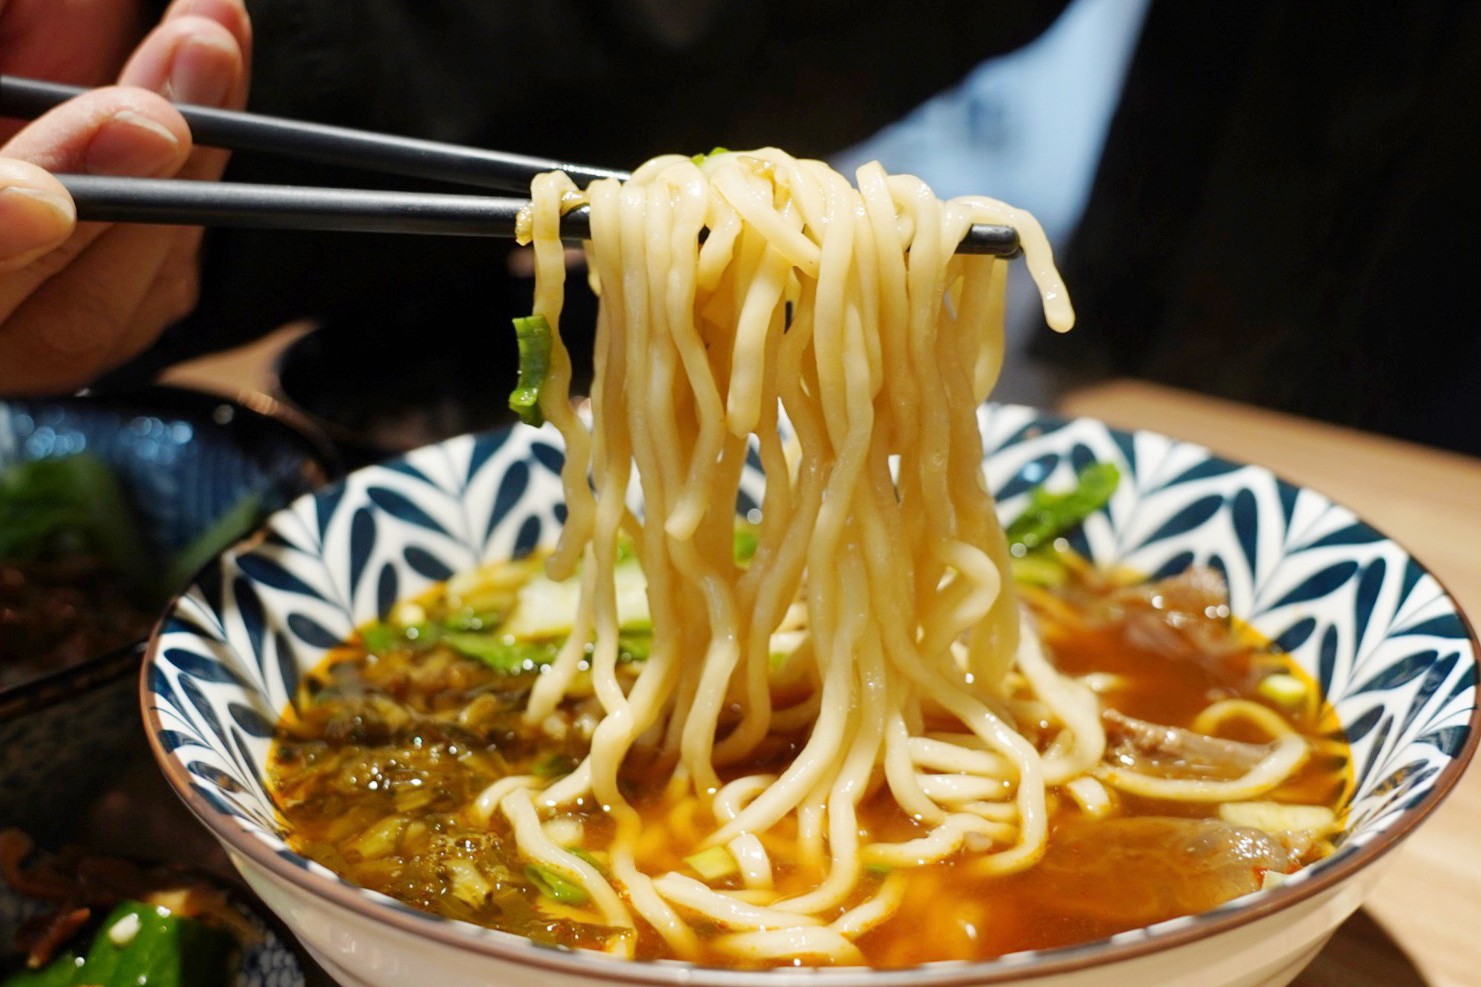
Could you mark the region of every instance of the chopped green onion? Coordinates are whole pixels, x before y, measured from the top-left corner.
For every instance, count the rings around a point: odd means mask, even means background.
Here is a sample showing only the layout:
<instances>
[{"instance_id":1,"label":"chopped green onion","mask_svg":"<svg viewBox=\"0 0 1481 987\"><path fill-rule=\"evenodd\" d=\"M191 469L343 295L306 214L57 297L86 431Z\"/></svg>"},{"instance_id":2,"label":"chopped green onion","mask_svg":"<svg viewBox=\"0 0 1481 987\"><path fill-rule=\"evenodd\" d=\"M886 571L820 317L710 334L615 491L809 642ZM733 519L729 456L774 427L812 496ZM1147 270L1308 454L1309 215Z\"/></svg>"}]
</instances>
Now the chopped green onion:
<instances>
[{"instance_id":1,"label":"chopped green onion","mask_svg":"<svg viewBox=\"0 0 1481 987\"><path fill-rule=\"evenodd\" d=\"M652 633L619 633L618 640L618 659L623 662L644 661L650 656L652 641Z\"/></svg>"},{"instance_id":2,"label":"chopped green onion","mask_svg":"<svg viewBox=\"0 0 1481 987\"><path fill-rule=\"evenodd\" d=\"M546 779L552 779L562 777L571 773L577 765L576 760L569 755L562 753L551 753L533 764L530 770L532 774L539 778Z\"/></svg>"},{"instance_id":3,"label":"chopped green onion","mask_svg":"<svg viewBox=\"0 0 1481 987\"><path fill-rule=\"evenodd\" d=\"M366 626L361 631L361 639L367 651L372 654L383 655L397 647L405 644L405 636L402 630L386 623L378 622Z\"/></svg>"},{"instance_id":4,"label":"chopped green onion","mask_svg":"<svg viewBox=\"0 0 1481 987\"><path fill-rule=\"evenodd\" d=\"M691 159L695 165L702 165L711 157L721 154L729 153L729 149L721 146L716 146L707 153L701 153L692 155Z\"/></svg>"},{"instance_id":5,"label":"chopped green onion","mask_svg":"<svg viewBox=\"0 0 1481 987\"><path fill-rule=\"evenodd\" d=\"M752 526L738 523L734 529L733 540L733 558L738 563L749 563L754 556L759 544L759 537L756 531Z\"/></svg>"},{"instance_id":6,"label":"chopped green onion","mask_svg":"<svg viewBox=\"0 0 1481 987\"><path fill-rule=\"evenodd\" d=\"M160 598L166 598L178 591L219 553L248 532L258 518L262 505L260 496L252 491L240 497L231 507L218 516L172 558L158 591Z\"/></svg>"},{"instance_id":7,"label":"chopped green onion","mask_svg":"<svg viewBox=\"0 0 1481 987\"><path fill-rule=\"evenodd\" d=\"M519 364L517 383L509 398L509 406L526 425L541 426L545 420L540 405L540 392L549 371L553 339L551 327L543 315L533 315L528 317L513 319L518 344Z\"/></svg>"},{"instance_id":8,"label":"chopped green onion","mask_svg":"<svg viewBox=\"0 0 1481 987\"><path fill-rule=\"evenodd\" d=\"M571 905L584 905L589 899L586 891L578 884L550 868L530 863L525 869L526 877L541 895L561 903Z\"/></svg>"},{"instance_id":9,"label":"chopped green onion","mask_svg":"<svg viewBox=\"0 0 1481 987\"><path fill-rule=\"evenodd\" d=\"M438 640L467 657L481 661L495 670L509 674L517 674L545 667L553 661L559 649L558 644L552 641L530 641L516 640L498 632L441 632Z\"/></svg>"},{"instance_id":10,"label":"chopped green onion","mask_svg":"<svg viewBox=\"0 0 1481 987\"><path fill-rule=\"evenodd\" d=\"M1056 555L1042 552L1033 552L1011 559L1011 569L1013 580L1018 583L1052 588L1064 585L1069 575L1063 563L1058 560Z\"/></svg>"},{"instance_id":11,"label":"chopped green onion","mask_svg":"<svg viewBox=\"0 0 1481 987\"><path fill-rule=\"evenodd\" d=\"M1079 524L1109 501L1119 483L1121 473L1113 462L1092 463L1081 471L1072 490L1062 493L1052 493L1042 486L1032 491L1027 509L1006 528L1007 540L1017 556L1052 543L1055 538Z\"/></svg>"},{"instance_id":12,"label":"chopped green onion","mask_svg":"<svg viewBox=\"0 0 1481 987\"><path fill-rule=\"evenodd\" d=\"M481 611L465 609L450 614L442 620L442 627L447 631L470 632L486 631L498 626L502 620L502 615L495 611Z\"/></svg>"}]
</instances>

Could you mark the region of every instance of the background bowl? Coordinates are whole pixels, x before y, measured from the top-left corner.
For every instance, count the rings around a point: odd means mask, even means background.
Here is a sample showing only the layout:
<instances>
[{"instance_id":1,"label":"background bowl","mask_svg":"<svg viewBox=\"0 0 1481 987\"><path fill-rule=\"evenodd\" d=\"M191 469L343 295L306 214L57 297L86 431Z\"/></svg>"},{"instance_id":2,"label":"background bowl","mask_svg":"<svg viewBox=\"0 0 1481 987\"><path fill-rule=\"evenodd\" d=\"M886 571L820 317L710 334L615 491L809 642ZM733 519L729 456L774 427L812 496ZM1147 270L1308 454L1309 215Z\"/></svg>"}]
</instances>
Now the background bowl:
<instances>
[{"instance_id":1,"label":"background bowl","mask_svg":"<svg viewBox=\"0 0 1481 987\"><path fill-rule=\"evenodd\" d=\"M164 557L184 546L249 493L259 497L258 519L339 473L336 459L323 439L270 414L236 402L191 391L163 387L123 393L0 401L0 469L13 462L89 451L113 468L152 557ZM0 825L18 826L48 840L65 836L83 804L128 756L144 752L133 688L146 640L143 636L64 668L46 670L0 688Z\"/></svg>"},{"instance_id":2,"label":"background bowl","mask_svg":"<svg viewBox=\"0 0 1481 987\"><path fill-rule=\"evenodd\" d=\"M274 516L257 544L225 556L172 610L152 645L141 692L149 733L168 780L220 841L248 881L335 977L347 985L609 983L872 987L1019 983L1061 987L1111 983L1238 987L1288 984L1371 889L1393 849L1451 790L1477 745L1476 646L1472 632L1441 586L1397 545L1318 493L1293 487L1260 467L1237 464L1156 434L1119 432L1091 419L1060 420L1018 406L994 406L982 412L988 476L1006 517L1017 514L1029 489L1048 480L1066 484L1089 461L1116 461L1124 478L1112 502L1076 535L1078 549L1101 564L1120 563L1155 577L1203 561L1226 573L1233 611L1293 655L1319 681L1348 731L1358 778L1347 833L1337 853L1275 887L1207 912L1070 948L1020 953L986 964L932 964L906 971L774 971L758 974L711 971L673 963L637 964L541 948L515 937L433 917L356 887L289 851L262 778L273 723L305 670L355 627L452 573L552 541L559 526L559 442L552 432L520 429L454 439L360 472ZM744 495L758 500L761 478L751 475Z\"/></svg>"},{"instance_id":3,"label":"background bowl","mask_svg":"<svg viewBox=\"0 0 1481 987\"><path fill-rule=\"evenodd\" d=\"M278 929L271 917L260 913L256 904L243 899L238 888L220 882L210 875L183 869L174 869L192 884L203 884L221 891L242 925L236 932L239 936L239 946L232 951L228 972L230 987L304 987L308 984L303 966L289 937ZM0 943L8 948L24 925L58 910L60 902L52 897L35 897L8 883L4 874L0 874ZM128 867L137 864L148 867L151 863L114 858L90 857L93 867ZM20 959L0 954L0 959L15 959L14 963L0 972L5 977L19 971Z\"/></svg>"}]
</instances>

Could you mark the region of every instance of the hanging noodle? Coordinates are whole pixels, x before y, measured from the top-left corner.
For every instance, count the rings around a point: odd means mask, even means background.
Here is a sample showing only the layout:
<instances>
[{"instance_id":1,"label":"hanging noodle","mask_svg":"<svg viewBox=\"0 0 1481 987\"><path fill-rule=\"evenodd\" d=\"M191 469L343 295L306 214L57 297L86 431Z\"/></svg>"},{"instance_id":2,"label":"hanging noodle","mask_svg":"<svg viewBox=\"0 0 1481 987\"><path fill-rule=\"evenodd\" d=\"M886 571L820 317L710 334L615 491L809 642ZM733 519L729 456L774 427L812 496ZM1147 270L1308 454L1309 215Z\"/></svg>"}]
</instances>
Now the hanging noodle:
<instances>
[{"instance_id":1,"label":"hanging noodle","mask_svg":"<svg viewBox=\"0 0 1481 987\"><path fill-rule=\"evenodd\" d=\"M810 930L853 898L867 862L923 863L956 853L970 833L988 845L985 865L1006 872L1032 865L1046 845L1045 786L1093 766L1105 745L1093 696L1037 658L1024 669L1068 736L1064 751L1047 763L1006 717L1006 679L1024 644L1038 656L1008 583L1006 545L981 473L983 451L975 413L1002 367L1005 261L954 252L972 223L1003 223L1017 228L1051 326L1064 331L1074 319L1042 233L1030 216L984 197L939 202L920 181L865 165L854 186L823 164L771 150L649 161L625 184L601 180L582 193L558 172L535 181L528 230L536 252L535 310L559 333L565 263L558 224L565 209L589 203L591 279L600 296L590 430L570 411L568 359L557 342L559 372L540 403L565 438L568 520L550 572L563 577L581 560L582 598L571 643L533 689L526 717L537 724L558 706L575 678L588 639L592 684L604 711L582 768L535 797L547 810L594 796L617 824L610 852L630 906L683 956L694 948L675 923L681 912L735 931L729 945L747 959L809 954L845 963L856 958L848 939L887 917L900 897L892 886L825 929ZM753 894L770 886L770 867L756 834L795 825L801 854L823 867L813 890L757 905L680 874L643 875L633 864L638 818L619 784L620 768L639 743L698 799L712 805L716 824L701 845L737 847ZM778 720L769 683L772 636L797 602L805 609L804 633L790 660L809 662L815 687L806 742L778 774L721 781L719 767L752 757ZM653 626L652 655L628 688L618 676L614 567L620 536L630 537L647 578ZM898 803L932 828L905 843L860 846L856 809L882 774ZM767 473L757 551L744 569L730 555L741 468L752 449ZM969 743L922 738L922 724L947 720ZM549 841L525 840L518 829L521 851L549 858ZM505 801L529 798L523 785L500 794ZM627 509L634 486L641 495L641 517ZM595 900L612 901L608 888L587 887Z\"/></svg>"},{"instance_id":2,"label":"hanging noodle","mask_svg":"<svg viewBox=\"0 0 1481 987\"><path fill-rule=\"evenodd\" d=\"M1122 797L1222 803L1263 797L1290 780L1317 747L1270 708L1242 699L1208 705L1189 731L1131 718L1113 707L1119 674L1066 675L1064 629L1085 623L1074 605L1034 597L1037 625L1015 596L1005 538L984 478L977 412L1002 367L1006 261L955 252L972 223L1015 226L1051 326L1065 330L1074 319L1042 233L1030 216L985 198L938 201L922 182L865 165L852 183L822 164L770 150L651 160L627 182L598 181L582 192L559 172L537 178L522 229L536 252L535 310L555 333L541 409L564 437L566 522L546 571L580 583L569 635L494 736L525 735L580 762L546 773L538 760L503 760L502 741L448 742L476 779L434 825L412 820L405 807L442 797L417 785L376 794L393 814L334 853L405 894L404 865L437 897L447 883L477 919L498 925L527 905L489 892L525 874L579 893L541 898L534 932L564 921L574 944L615 953L745 965L907 963L958 955L882 930L901 908L930 908L940 882L968 882L974 900L949 906L976 946L997 875L1061 869L1048 846L1050 823L1116 822ZM559 228L563 211L590 206L589 278L600 297L589 425L570 401L571 361L558 335L567 265ZM643 569L652 629L646 661L625 663L619 635L617 560L630 548ZM319 757L315 729L354 717L315 699L289 732L309 745L279 751L280 771L339 774L359 753ZM754 554L741 563L733 551L739 488L749 460L765 471ZM1243 879L1290 858L1241 835ZM282 804L311 811L325 803L311 782L294 781ZM446 844L387 862L392 835L419 846L433 830ZM1177 745L1226 758L1208 772L1175 760ZM431 651L401 657L434 682L440 666ZM923 869L944 860L959 866L922 882ZM1204 736L1230 728L1268 743ZM1299 839L1315 847L1331 830L1324 823Z\"/></svg>"}]
</instances>

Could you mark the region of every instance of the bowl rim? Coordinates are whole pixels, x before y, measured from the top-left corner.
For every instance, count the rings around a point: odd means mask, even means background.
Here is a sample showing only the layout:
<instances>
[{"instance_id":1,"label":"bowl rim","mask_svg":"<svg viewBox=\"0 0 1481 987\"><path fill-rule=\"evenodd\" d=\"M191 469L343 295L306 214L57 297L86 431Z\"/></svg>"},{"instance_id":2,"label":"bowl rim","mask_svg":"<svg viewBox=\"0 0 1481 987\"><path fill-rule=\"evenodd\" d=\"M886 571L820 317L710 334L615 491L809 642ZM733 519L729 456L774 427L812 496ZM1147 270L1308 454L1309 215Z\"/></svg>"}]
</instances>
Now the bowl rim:
<instances>
[{"instance_id":1,"label":"bowl rim","mask_svg":"<svg viewBox=\"0 0 1481 987\"><path fill-rule=\"evenodd\" d=\"M739 970L670 960L633 962L590 951L541 947L525 937L419 911L377 892L356 886L290 850L287 856L271 847L247 824L221 811L196 791L184 766L160 744L158 733L162 726L151 700L150 668L158 656L162 621L151 634L139 676L139 697L150 749L174 792L219 841L283 883L364 919L390 926L403 934L439 942L466 954L496 959L553 974L578 975L644 987L672 987L703 981L721 987L755 987L763 981L776 987L804 987L826 982L827 987L970 987L1035 980L1128 961L1168 951L1252 924L1330 891L1398 847L1445 802L1481 747L1481 701L1471 707L1465 744L1434 778L1422 803L1400 810L1385 829L1348 853L1327 858L1296 880L1237 898L1211 909L1087 942L972 961L941 961L905 968L816 967ZM1268 467L1227 457L1204 446L1150 429L1124 429L1088 416L1067 416L1028 407L1036 422L1092 421L1118 436L1149 436L1201 451L1212 461L1257 469L1298 490L1307 490L1344 509L1396 547L1433 579L1460 621L1476 667L1481 668L1481 638L1444 583L1402 543L1319 489L1293 482ZM306 497L340 488L347 480L343 477ZM405 457L399 456L360 469L383 469ZM1023 407L989 402L990 408ZM184 591L169 604L172 611Z\"/></svg>"},{"instance_id":2,"label":"bowl rim","mask_svg":"<svg viewBox=\"0 0 1481 987\"><path fill-rule=\"evenodd\" d=\"M209 419L211 409L224 405L230 406L234 416L245 415L296 448L323 473L325 486L338 481L345 475L337 452L320 430L268 395L244 391L234 397L165 383L84 392L58 396L19 396L0 398L0 406L45 405L70 408L95 407L126 415L153 414ZM173 595L159 610L146 633L74 663L39 673L8 686L0 686L0 725L48 707L57 705L137 673L159 621L176 604ZM187 585L201 575L198 569Z\"/></svg>"}]
</instances>

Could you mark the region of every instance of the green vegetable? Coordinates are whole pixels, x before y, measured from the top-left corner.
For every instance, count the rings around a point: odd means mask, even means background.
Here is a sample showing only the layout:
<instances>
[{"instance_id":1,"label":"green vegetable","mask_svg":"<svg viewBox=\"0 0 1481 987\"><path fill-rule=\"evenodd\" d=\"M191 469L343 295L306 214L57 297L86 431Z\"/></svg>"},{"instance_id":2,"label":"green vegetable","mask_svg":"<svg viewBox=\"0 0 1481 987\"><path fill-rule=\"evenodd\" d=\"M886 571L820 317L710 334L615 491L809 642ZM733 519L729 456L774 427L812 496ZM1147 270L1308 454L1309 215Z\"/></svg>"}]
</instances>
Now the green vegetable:
<instances>
[{"instance_id":1,"label":"green vegetable","mask_svg":"<svg viewBox=\"0 0 1481 987\"><path fill-rule=\"evenodd\" d=\"M549 372L553 335L548 321L541 314L513 320L518 346L519 366L517 383L509 398L509 406L525 424L537 426L544 424L544 416L539 403L541 389Z\"/></svg>"},{"instance_id":2,"label":"green vegetable","mask_svg":"<svg viewBox=\"0 0 1481 987\"><path fill-rule=\"evenodd\" d=\"M114 473L102 460L88 452L16 463L0 471L0 559L29 561L45 557L95 555L145 602L163 600L181 588L218 553L252 526L258 515L261 500L256 493L245 494L169 560L159 560L146 550L137 520Z\"/></svg>"},{"instance_id":3,"label":"green vegetable","mask_svg":"<svg viewBox=\"0 0 1481 987\"><path fill-rule=\"evenodd\" d=\"M683 858L685 862L706 881L715 881L735 873L740 869L734 857L726 847L717 846L708 848L697 853Z\"/></svg>"},{"instance_id":4,"label":"green vegetable","mask_svg":"<svg viewBox=\"0 0 1481 987\"><path fill-rule=\"evenodd\" d=\"M733 535L733 558L738 563L749 563L754 556L759 544L759 537L755 528L749 524L737 522Z\"/></svg>"},{"instance_id":5,"label":"green vegetable","mask_svg":"<svg viewBox=\"0 0 1481 987\"><path fill-rule=\"evenodd\" d=\"M74 987L78 985L97 985L101 987L206 987L228 983L228 960L235 941L225 932L158 907L130 900L117 905L100 926L84 956L69 952L59 955L43 969L21 971L0 982L0 987Z\"/></svg>"},{"instance_id":6,"label":"green vegetable","mask_svg":"<svg viewBox=\"0 0 1481 987\"><path fill-rule=\"evenodd\" d=\"M721 154L729 153L729 149L721 146L716 146L707 153L701 153L692 155L691 159L695 165L703 165L708 158Z\"/></svg>"},{"instance_id":7,"label":"green vegetable","mask_svg":"<svg viewBox=\"0 0 1481 987\"><path fill-rule=\"evenodd\" d=\"M560 753L554 753L546 755L531 766L531 773L542 779L553 779L563 777L571 773L577 766L577 761L568 754Z\"/></svg>"},{"instance_id":8,"label":"green vegetable","mask_svg":"<svg viewBox=\"0 0 1481 987\"><path fill-rule=\"evenodd\" d=\"M1017 583L1052 588L1064 585L1069 575L1057 552L1052 551L1052 545L1049 551L1042 550L1028 553L1020 557L1014 557L1010 560L1013 580Z\"/></svg>"},{"instance_id":9,"label":"green vegetable","mask_svg":"<svg viewBox=\"0 0 1481 987\"><path fill-rule=\"evenodd\" d=\"M559 640L531 640L515 639L498 630L486 632L442 632L437 638L437 642L452 648L464 656L481 661L495 670L509 674L520 674L548 666L555 658L563 642ZM618 639L618 657L623 662L647 660L651 649L651 636L646 633L620 633Z\"/></svg>"},{"instance_id":10,"label":"green vegetable","mask_svg":"<svg viewBox=\"0 0 1481 987\"><path fill-rule=\"evenodd\" d=\"M387 623L378 622L364 627L361 631L362 640L368 652L378 655L383 655L407 642L403 630Z\"/></svg>"},{"instance_id":11,"label":"green vegetable","mask_svg":"<svg viewBox=\"0 0 1481 987\"><path fill-rule=\"evenodd\" d=\"M90 453L14 463L0 472L0 559L32 560L50 554L96 553L131 585L144 588L150 581L151 568L134 517L116 477L105 463Z\"/></svg>"},{"instance_id":12,"label":"green vegetable","mask_svg":"<svg viewBox=\"0 0 1481 987\"><path fill-rule=\"evenodd\" d=\"M514 610L501 628L503 634L514 638L539 640L564 637L570 633L579 600L580 586L579 575L557 583L541 573L520 586ZM624 631L651 631L651 618L646 591L646 579L636 559L630 559L614 565L614 585L619 626Z\"/></svg>"},{"instance_id":13,"label":"green vegetable","mask_svg":"<svg viewBox=\"0 0 1481 987\"><path fill-rule=\"evenodd\" d=\"M1106 504L1114 493L1121 477L1119 470L1112 462L1093 463L1081 471L1074 488L1064 493L1052 493L1043 487L1036 488L1031 494L1029 504L1024 513L1009 525L1006 532L1010 546L1018 556L1050 544L1059 536L1082 522L1091 514Z\"/></svg>"},{"instance_id":14,"label":"green vegetable","mask_svg":"<svg viewBox=\"0 0 1481 987\"><path fill-rule=\"evenodd\" d=\"M257 519L261 505L260 496L250 492L242 495L233 505L220 515L170 560L164 579L158 588L159 598L165 598L185 586L196 573L203 568L218 554L249 530Z\"/></svg>"},{"instance_id":15,"label":"green vegetable","mask_svg":"<svg viewBox=\"0 0 1481 987\"><path fill-rule=\"evenodd\" d=\"M540 894L560 903L580 906L590 900L585 890L579 885L553 869L531 863L525 867L526 877L535 887Z\"/></svg>"},{"instance_id":16,"label":"green vegetable","mask_svg":"<svg viewBox=\"0 0 1481 987\"><path fill-rule=\"evenodd\" d=\"M439 641L466 656L481 661L493 669L510 674L525 672L548 665L553 661L559 649L558 643L550 641L529 641L513 639L500 632L483 633L471 632L444 632Z\"/></svg>"},{"instance_id":17,"label":"green vegetable","mask_svg":"<svg viewBox=\"0 0 1481 987\"><path fill-rule=\"evenodd\" d=\"M631 633L618 633L618 654L619 660L624 662L645 660L650 656L652 641L651 632L635 632Z\"/></svg>"},{"instance_id":18,"label":"green vegetable","mask_svg":"<svg viewBox=\"0 0 1481 987\"><path fill-rule=\"evenodd\" d=\"M495 611L484 611L460 610L449 614L442 622L444 629L451 631L481 631L498 626L502 619L502 615Z\"/></svg>"}]
</instances>

